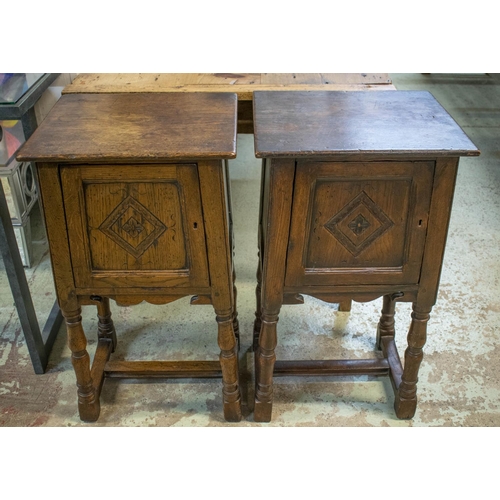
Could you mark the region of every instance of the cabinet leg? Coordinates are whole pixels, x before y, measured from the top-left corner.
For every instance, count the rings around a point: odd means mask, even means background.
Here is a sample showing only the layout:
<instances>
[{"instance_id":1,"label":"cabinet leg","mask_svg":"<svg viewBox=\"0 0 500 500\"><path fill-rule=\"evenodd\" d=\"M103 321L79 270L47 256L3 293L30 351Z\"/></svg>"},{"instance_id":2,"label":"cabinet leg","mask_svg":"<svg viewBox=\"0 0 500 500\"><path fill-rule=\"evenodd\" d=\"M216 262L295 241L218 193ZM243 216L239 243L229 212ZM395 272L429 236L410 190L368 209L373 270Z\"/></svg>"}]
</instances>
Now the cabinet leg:
<instances>
[{"instance_id":1,"label":"cabinet leg","mask_svg":"<svg viewBox=\"0 0 500 500\"><path fill-rule=\"evenodd\" d=\"M272 414L273 390L273 375L275 360L276 362L275 350L277 343L277 329L278 315L268 315L264 312L262 318L262 323L258 347L255 353L255 366L256 380L255 397L254 418L256 422L270 422Z\"/></svg>"},{"instance_id":2,"label":"cabinet leg","mask_svg":"<svg viewBox=\"0 0 500 500\"><path fill-rule=\"evenodd\" d=\"M340 301L338 311L343 312L350 312L352 307L352 300L350 300Z\"/></svg>"},{"instance_id":3,"label":"cabinet leg","mask_svg":"<svg viewBox=\"0 0 500 500\"><path fill-rule=\"evenodd\" d=\"M237 289L234 284L236 279L236 274L233 268L233 311L232 315L233 327L234 334L237 342L237 346L238 352L240 349L240 337L238 317L237 304Z\"/></svg>"},{"instance_id":4,"label":"cabinet leg","mask_svg":"<svg viewBox=\"0 0 500 500\"><path fill-rule=\"evenodd\" d=\"M394 295L383 295L383 305L379 322L377 326L376 349L381 351L382 347L381 342L382 337L395 337L395 322L394 318L395 314L395 299Z\"/></svg>"},{"instance_id":5,"label":"cabinet leg","mask_svg":"<svg viewBox=\"0 0 500 500\"><path fill-rule=\"evenodd\" d=\"M224 416L227 422L238 422L242 419L241 404L241 399L239 383L237 343L233 327L233 315L219 315L216 311L217 316L218 330L218 343L221 350L220 355L220 362L222 371L223 387L223 396Z\"/></svg>"},{"instance_id":6,"label":"cabinet leg","mask_svg":"<svg viewBox=\"0 0 500 500\"><path fill-rule=\"evenodd\" d=\"M395 409L397 417L401 419L408 419L413 417L416 411L417 399L416 395L417 391L418 373L421 362L423 358L423 347L426 341L427 323L429 319L431 308L420 308L415 302L413 305L412 320L408 335L408 347L405 352L405 360L401 383L397 391L395 399Z\"/></svg>"},{"instance_id":7,"label":"cabinet leg","mask_svg":"<svg viewBox=\"0 0 500 500\"><path fill-rule=\"evenodd\" d=\"M117 339L115 330L113 322L111 318L111 314L109 298L104 297L97 303L98 317L98 339L107 339L111 340L112 346L112 353L115 349L117 344Z\"/></svg>"},{"instance_id":8,"label":"cabinet leg","mask_svg":"<svg viewBox=\"0 0 500 500\"><path fill-rule=\"evenodd\" d=\"M261 318L261 305L262 281L261 264L259 259L259 263L256 276L257 278L257 282L255 294L256 294L256 306L254 326L253 333L253 349L255 353L258 349L259 341L259 337L262 323Z\"/></svg>"},{"instance_id":9,"label":"cabinet leg","mask_svg":"<svg viewBox=\"0 0 500 500\"><path fill-rule=\"evenodd\" d=\"M68 344L72 354L71 359L74 369L76 375L77 383L78 407L81 420L87 422L94 422L98 419L100 411L100 405L99 400L96 396L96 391L91 377L90 364L90 358L86 349L87 341L81 323L81 308L71 311L61 311L65 318L68 335Z\"/></svg>"}]
</instances>

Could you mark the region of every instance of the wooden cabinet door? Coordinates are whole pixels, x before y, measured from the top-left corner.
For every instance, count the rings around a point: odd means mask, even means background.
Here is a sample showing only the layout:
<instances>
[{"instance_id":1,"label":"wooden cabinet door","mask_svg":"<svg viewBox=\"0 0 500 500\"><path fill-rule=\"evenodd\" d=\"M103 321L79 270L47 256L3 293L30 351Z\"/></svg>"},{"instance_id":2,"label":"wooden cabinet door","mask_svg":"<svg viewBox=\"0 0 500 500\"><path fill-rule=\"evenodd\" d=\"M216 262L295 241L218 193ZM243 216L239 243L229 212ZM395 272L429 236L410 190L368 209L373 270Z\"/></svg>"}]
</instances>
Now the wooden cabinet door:
<instances>
[{"instance_id":1,"label":"wooden cabinet door","mask_svg":"<svg viewBox=\"0 0 500 500\"><path fill-rule=\"evenodd\" d=\"M297 163L285 284L289 286L310 285L417 284L419 279L426 233L434 169L434 162L428 161L402 162L323 162L303 161Z\"/></svg>"},{"instance_id":2,"label":"wooden cabinet door","mask_svg":"<svg viewBox=\"0 0 500 500\"><path fill-rule=\"evenodd\" d=\"M201 287L209 285L204 228L201 205L197 166L193 164L163 165L119 165L61 166L61 175L71 255L77 288L90 288L96 292L98 288L165 287Z\"/></svg>"}]
</instances>

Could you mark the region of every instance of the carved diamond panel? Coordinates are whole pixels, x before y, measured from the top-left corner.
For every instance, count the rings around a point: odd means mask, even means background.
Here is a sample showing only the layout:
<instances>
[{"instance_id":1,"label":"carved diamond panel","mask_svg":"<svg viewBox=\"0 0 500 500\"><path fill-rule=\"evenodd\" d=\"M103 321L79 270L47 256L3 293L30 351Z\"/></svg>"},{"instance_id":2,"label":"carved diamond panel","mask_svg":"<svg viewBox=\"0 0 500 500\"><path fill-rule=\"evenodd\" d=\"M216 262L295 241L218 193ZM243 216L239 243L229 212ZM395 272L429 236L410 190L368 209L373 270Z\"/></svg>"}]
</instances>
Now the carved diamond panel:
<instances>
[{"instance_id":1,"label":"carved diamond panel","mask_svg":"<svg viewBox=\"0 0 500 500\"><path fill-rule=\"evenodd\" d=\"M391 227L395 224L370 197L363 191L327 222L324 226L352 255L357 256Z\"/></svg>"},{"instance_id":2,"label":"carved diamond panel","mask_svg":"<svg viewBox=\"0 0 500 500\"><path fill-rule=\"evenodd\" d=\"M169 228L164 224L142 204L132 197L128 195L112 212L98 228L107 236L136 258L138 258Z\"/></svg>"}]
</instances>

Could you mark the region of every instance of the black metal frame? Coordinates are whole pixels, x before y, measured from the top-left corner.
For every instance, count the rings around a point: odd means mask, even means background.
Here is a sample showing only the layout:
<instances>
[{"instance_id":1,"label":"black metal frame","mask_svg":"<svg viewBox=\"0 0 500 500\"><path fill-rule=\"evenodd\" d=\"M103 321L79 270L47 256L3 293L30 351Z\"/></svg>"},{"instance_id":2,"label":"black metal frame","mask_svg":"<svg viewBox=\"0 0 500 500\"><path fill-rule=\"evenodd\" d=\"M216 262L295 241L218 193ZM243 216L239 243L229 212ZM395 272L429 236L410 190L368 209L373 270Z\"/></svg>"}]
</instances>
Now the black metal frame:
<instances>
[{"instance_id":1,"label":"black metal frame","mask_svg":"<svg viewBox=\"0 0 500 500\"><path fill-rule=\"evenodd\" d=\"M42 331L40 329L26 277L3 188L0 182L0 249L11 289L35 373L44 374L48 361L49 355L62 322L62 315L56 301L53 306ZM0 120L21 119L26 141L37 127L37 123L34 106L44 92L57 78L60 74L48 73L43 76L14 104L0 104Z\"/></svg>"}]
</instances>

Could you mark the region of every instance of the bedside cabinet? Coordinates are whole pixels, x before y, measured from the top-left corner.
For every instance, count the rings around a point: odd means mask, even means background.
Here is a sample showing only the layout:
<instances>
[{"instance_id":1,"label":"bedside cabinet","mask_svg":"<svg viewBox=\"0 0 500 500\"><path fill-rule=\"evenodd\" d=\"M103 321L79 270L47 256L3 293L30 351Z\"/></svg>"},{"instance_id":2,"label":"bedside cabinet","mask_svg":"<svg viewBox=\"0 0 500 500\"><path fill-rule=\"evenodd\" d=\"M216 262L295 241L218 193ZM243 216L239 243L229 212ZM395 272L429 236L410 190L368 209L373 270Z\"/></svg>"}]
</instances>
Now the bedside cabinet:
<instances>
[{"instance_id":1,"label":"bedside cabinet","mask_svg":"<svg viewBox=\"0 0 500 500\"><path fill-rule=\"evenodd\" d=\"M436 300L459 157L479 155L479 151L430 93L414 91L373 92L254 92L255 155L264 160L259 236L259 265L255 330L256 395L255 400L255 421L271 420L273 375L389 375L394 389L396 416L409 419L415 414L418 369L422 360L428 317ZM383 296L383 307L377 333L377 347L383 354L376 359L276 361L274 351L277 344L277 322L282 304L303 303L303 293L328 302L344 304L351 300L366 302ZM413 310L407 348L402 364L394 340L394 313L396 301L413 302Z\"/></svg>"},{"instance_id":2,"label":"bedside cabinet","mask_svg":"<svg viewBox=\"0 0 500 500\"><path fill-rule=\"evenodd\" d=\"M227 421L241 420L241 402L238 378L237 331L227 170L227 160L236 156L236 94L157 94L76 94L63 96L21 151L17 158L36 161L58 299L67 324L68 340L77 381L80 418L85 421L96 421L100 412L99 395L105 377L210 377L222 375L224 414ZM186 296L193 296L192 303L213 305L216 316L221 361L113 361L110 357L117 340L109 305L110 298L123 306L145 302L165 304ZM81 322L81 305L96 304L99 318L97 350L91 366Z\"/></svg>"}]
</instances>

